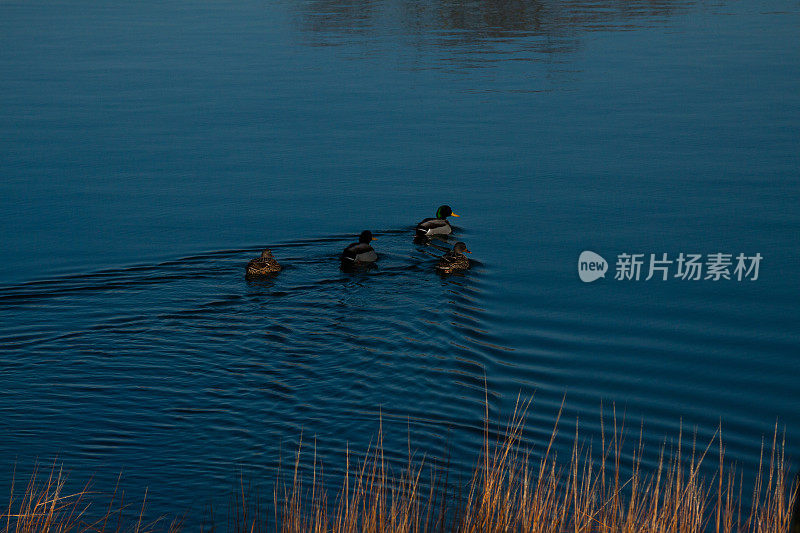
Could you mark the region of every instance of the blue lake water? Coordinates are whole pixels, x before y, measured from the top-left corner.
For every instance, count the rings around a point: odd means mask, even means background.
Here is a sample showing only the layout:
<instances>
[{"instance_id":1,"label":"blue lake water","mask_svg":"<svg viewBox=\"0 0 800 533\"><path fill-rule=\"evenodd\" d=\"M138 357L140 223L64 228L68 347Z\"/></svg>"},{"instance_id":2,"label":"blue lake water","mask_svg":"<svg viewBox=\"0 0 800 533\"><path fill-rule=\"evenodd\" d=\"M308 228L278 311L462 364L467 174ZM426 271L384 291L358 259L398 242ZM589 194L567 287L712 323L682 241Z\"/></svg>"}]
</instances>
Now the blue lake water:
<instances>
[{"instance_id":1,"label":"blue lake water","mask_svg":"<svg viewBox=\"0 0 800 533\"><path fill-rule=\"evenodd\" d=\"M786 429L789 456L800 453L800 303L800 5L796 2L412 1L140 2L118 5L77 2L0 2L0 490L10 486L12 471L58 458L78 481L94 476L97 489L112 489L120 471L128 495L145 493L153 515L223 504L240 471L268 491L281 454L314 437L327 472L341 472L345 449L365 450L383 420L388 457L402 464L409 440L420 454L450 458L454 468L468 473L481 448L485 377L491 416L507 416L518 394L535 396L526 434L533 444L545 442L564 396L566 428L578 418L586 438L598 435L600 403L624 411L654 450L683 425L707 441L721 419L729 458L749 470L757 464L762 436L770 436L776 420ZM440 249L412 243L413 225L447 202L459 215L455 237L468 243L476 265L464 276L439 277L433 267ZM649 254L733 254L732 280L687 280L647 278ZM356 275L339 272L337 255L364 228L375 232L380 268ZM247 282L243 265L267 245L287 268L271 281ZM588 249L609 262L606 278L584 284L578 277L578 255ZM645 254L641 280L614 280L617 257L625 253ZM762 256L758 279L737 280L733 270L739 253Z\"/></svg>"}]
</instances>

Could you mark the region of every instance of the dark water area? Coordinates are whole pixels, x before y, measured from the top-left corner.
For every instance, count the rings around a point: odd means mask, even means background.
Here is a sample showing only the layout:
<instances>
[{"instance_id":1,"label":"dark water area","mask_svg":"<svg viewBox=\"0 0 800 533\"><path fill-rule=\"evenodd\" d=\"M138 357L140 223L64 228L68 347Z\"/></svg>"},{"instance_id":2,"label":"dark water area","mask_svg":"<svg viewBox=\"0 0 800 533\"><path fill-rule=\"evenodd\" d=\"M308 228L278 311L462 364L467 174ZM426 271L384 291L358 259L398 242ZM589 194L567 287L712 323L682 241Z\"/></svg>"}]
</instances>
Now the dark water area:
<instances>
[{"instance_id":1,"label":"dark water area","mask_svg":"<svg viewBox=\"0 0 800 533\"><path fill-rule=\"evenodd\" d=\"M0 2L0 464L0 491L10 486L12 472L58 458L79 482L94 476L96 490L111 490L120 471L128 495L145 493L153 516L191 510L190 525L205 504L223 505L240 472L269 492L279 457L316 438L316 452L333 478L344 469L344 450L365 451L382 421L387 458L402 465L409 450L449 461L456 472L469 472L481 448L485 392L492 418L507 417L518 395L535 397L525 436L535 448L545 446L563 398L565 438L556 443L567 454L576 418L586 439L598 438L601 404L624 413L654 452L683 427L704 443L722 422L728 457L747 471L757 467L761 443L779 421L795 465L800 451L798 230L800 226L800 13L798 2L318 1L143 3L128 4ZM680 254L732 254L731 280L689 279L647 277L648 257L665 253L674 262ZM431 247L412 243L413 225L445 202L459 214L454 236ZM339 272L337 256L365 228L376 234L379 268L352 274ZM458 239L467 242L476 264L464 274L442 277L433 270L438 256ZM245 281L244 264L267 245L287 268L270 280ZM578 276L578 256L588 249L610 263L605 278L586 284ZM640 281L614 279L618 256L645 254ZM756 280L734 274L739 254L763 257Z\"/></svg>"}]
</instances>

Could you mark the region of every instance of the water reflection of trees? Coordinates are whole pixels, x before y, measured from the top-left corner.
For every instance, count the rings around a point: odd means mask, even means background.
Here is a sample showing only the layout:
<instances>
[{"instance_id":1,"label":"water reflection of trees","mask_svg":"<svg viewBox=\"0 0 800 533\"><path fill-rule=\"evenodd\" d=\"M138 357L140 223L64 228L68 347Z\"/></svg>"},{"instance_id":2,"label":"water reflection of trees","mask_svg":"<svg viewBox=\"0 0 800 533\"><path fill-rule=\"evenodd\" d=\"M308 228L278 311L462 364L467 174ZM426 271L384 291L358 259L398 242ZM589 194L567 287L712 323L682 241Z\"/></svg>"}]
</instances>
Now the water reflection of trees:
<instances>
[{"instance_id":1,"label":"water reflection of trees","mask_svg":"<svg viewBox=\"0 0 800 533\"><path fill-rule=\"evenodd\" d=\"M300 25L303 30L316 33L320 36L326 34L356 34L366 32L373 24L373 20L377 12L378 3L373 0L348 0L344 1L332 0L311 0L304 2L298 2L295 6L298 10Z\"/></svg>"},{"instance_id":2,"label":"water reflection of trees","mask_svg":"<svg viewBox=\"0 0 800 533\"><path fill-rule=\"evenodd\" d=\"M292 4L296 10L298 24L312 43L324 45L350 41L355 35L386 34L401 35L424 47L442 47L467 44L486 45L489 49L499 42L512 42L531 41L530 37L540 37L537 49L541 52L569 50L577 46L581 32L629 29L662 23L677 12L685 11L693 3L688 0L430 0L307 0Z\"/></svg>"}]
</instances>

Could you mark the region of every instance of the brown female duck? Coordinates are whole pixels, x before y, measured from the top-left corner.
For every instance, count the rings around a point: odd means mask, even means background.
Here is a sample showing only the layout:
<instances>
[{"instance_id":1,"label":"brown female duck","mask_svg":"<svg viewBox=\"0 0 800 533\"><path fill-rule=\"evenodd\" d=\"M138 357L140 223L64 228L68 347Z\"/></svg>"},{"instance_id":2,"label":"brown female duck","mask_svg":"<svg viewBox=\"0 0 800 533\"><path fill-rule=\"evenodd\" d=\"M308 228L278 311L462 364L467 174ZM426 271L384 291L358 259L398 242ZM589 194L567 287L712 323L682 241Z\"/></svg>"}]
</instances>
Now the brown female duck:
<instances>
[{"instance_id":1,"label":"brown female duck","mask_svg":"<svg viewBox=\"0 0 800 533\"><path fill-rule=\"evenodd\" d=\"M440 260L436 266L437 271L441 273L451 273L457 270L465 270L470 268L470 260L463 254L467 253L471 253L463 242L457 242L452 250L447 252Z\"/></svg>"},{"instance_id":2,"label":"brown female duck","mask_svg":"<svg viewBox=\"0 0 800 533\"><path fill-rule=\"evenodd\" d=\"M281 271L282 267L281 266L274 257L269 249L265 249L259 258L252 259L247 263L246 270L246 277L263 277Z\"/></svg>"}]
</instances>

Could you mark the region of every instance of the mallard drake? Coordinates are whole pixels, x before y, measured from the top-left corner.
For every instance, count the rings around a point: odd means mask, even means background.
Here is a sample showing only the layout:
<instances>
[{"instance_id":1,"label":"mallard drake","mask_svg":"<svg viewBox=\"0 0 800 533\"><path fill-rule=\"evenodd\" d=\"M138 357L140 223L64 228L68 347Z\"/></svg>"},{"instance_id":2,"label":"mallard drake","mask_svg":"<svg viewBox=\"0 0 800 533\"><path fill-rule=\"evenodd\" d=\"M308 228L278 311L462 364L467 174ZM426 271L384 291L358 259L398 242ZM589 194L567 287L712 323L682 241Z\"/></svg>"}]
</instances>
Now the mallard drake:
<instances>
[{"instance_id":1,"label":"mallard drake","mask_svg":"<svg viewBox=\"0 0 800 533\"><path fill-rule=\"evenodd\" d=\"M470 260L463 254L467 253L471 253L463 242L457 242L454 246L453 250L447 252L440 260L436 266L437 270L442 273L450 273L456 270L465 270L470 268Z\"/></svg>"},{"instance_id":2,"label":"mallard drake","mask_svg":"<svg viewBox=\"0 0 800 533\"><path fill-rule=\"evenodd\" d=\"M269 249L265 249L259 258L256 258L249 261L246 266L246 277L252 277L267 276L267 275L281 271L282 267L281 266L274 257Z\"/></svg>"},{"instance_id":3,"label":"mallard drake","mask_svg":"<svg viewBox=\"0 0 800 533\"><path fill-rule=\"evenodd\" d=\"M361 233L357 243L353 243L345 248L341 255L342 267L348 267L369 264L376 262L378 258L377 254L369 243L375 239L370 231L366 230Z\"/></svg>"},{"instance_id":4,"label":"mallard drake","mask_svg":"<svg viewBox=\"0 0 800 533\"><path fill-rule=\"evenodd\" d=\"M418 223L416 227L416 234L418 237L439 234L449 234L452 232L452 228L450 224L447 220L448 216L460 217L456 215L448 205L443 205L438 208L435 218L427 218Z\"/></svg>"}]
</instances>

